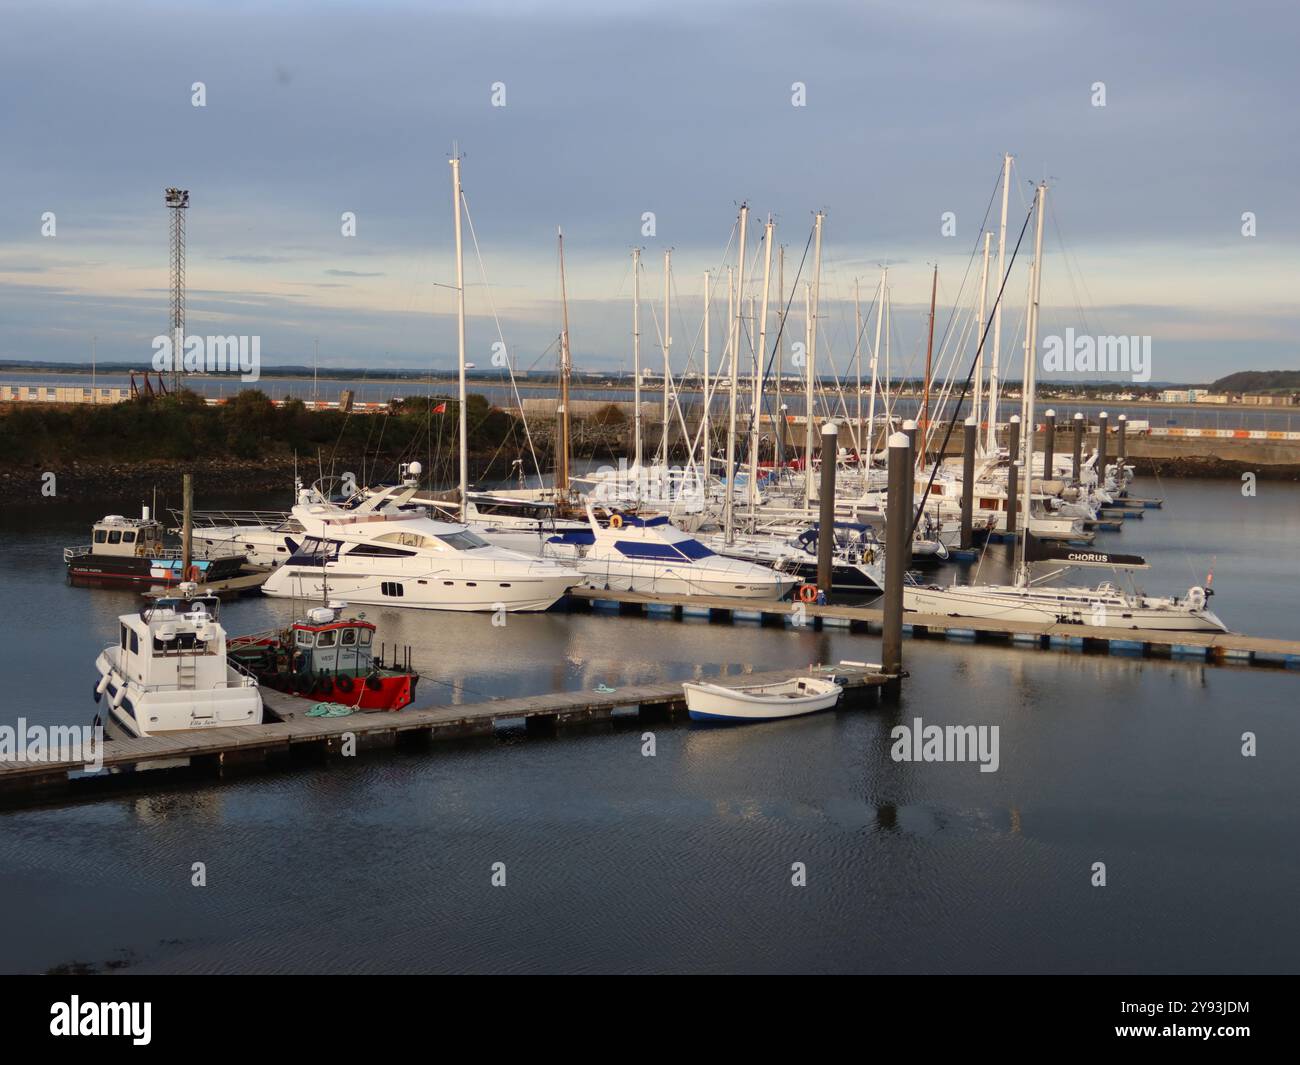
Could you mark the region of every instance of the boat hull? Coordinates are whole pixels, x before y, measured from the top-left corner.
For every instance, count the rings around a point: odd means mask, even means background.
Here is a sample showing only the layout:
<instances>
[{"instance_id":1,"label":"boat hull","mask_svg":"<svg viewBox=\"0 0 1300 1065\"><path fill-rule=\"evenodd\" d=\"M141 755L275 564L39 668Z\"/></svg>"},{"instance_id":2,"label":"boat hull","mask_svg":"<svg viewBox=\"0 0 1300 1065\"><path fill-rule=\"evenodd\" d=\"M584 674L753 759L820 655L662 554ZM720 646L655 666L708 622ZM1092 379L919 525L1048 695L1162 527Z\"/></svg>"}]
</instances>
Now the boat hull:
<instances>
[{"instance_id":1,"label":"boat hull","mask_svg":"<svg viewBox=\"0 0 1300 1065\"><path fill-rule=\"evenodd\" d=\"M763 693L794 687L795 681L785 685L773 685L754 691L726 688L718 685L683 683L690 719L698 721L727 722L746 722L780 720L828 710L837 705L842 693L842 687L830 683L814 681L818 688L803 694L768 695ZM806 679L797 683L809 683Z\"/></svg>"},{"instance_id":2,"label":"boat hull","mask_svg":"<svg viewBox=\"0 0 1300 1065\"><path fill-rule=\"evenodd\" d=\"M181 559L155 559L147 557L83 555L67 562L68 579L73 585L130 586L142 584L177 584L188 579L205 584L230 579L240 575L245 559L242 555L211 559L192 559L190 573L186 573Z\"/></svg>"},{"instance_id":3,"label":"boat hull","mask_svg":"<svg viewBox=\"0 0 1300 1065\"><path fill-rule=\"evenodd\" d=\"M511 612L534 612L547 610L580 580L574 575L553 577L465 578L429 573L422 575L347 574L330 570L328 574L328 595L344 598L350 605L377 605L407 608L469 612L490 612L501 609ZM264 594L273 597L318 601L325 597L325 582L319 568L299 568L290 563L275 571L263 587ZM391 594L398 588L401 596Z\"/></svg>"},{"instance_id":4,"label":"boat hull","mask_svg":"<svg viewBox=\"0 0 1300 1065\"><path fill-rule=\"evenodd\" d=\"M1214 612L1207 610L1159 610L1100 597L1088 599L1081 596L1050 603L1041 597L1010 590L1005 594L991 595L961 588L909 588L904 588L904 607L905 611L948 617L971 618L1020 624L1072 624L1084 627L1118 628L1157 631L1223 632L1228 630Z\"/></svg>"}]
</instances>

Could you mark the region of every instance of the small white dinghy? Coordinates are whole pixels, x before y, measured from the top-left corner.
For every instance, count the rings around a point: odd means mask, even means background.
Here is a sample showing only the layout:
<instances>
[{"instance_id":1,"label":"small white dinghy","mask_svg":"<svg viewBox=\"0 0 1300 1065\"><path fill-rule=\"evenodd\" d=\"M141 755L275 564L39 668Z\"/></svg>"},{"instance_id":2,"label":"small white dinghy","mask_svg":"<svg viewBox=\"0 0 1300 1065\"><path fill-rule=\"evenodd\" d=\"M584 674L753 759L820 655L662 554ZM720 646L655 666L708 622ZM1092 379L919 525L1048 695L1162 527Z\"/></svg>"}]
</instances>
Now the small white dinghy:
<instances>
[{"instance_id":1,"label":"small white dinghy","mask_svg":"<svg viewBox=\"0 0 1300 1065\"><path fill-rule=\"evenodd\" d=\"M758 721L788 718L829 709L836 705L843 691L842 687L831 680L803 676L772 684L744 686L732 688L714 684L687 682L683 684L690 719L703 721Z\"/></svg>"}]
</instances>

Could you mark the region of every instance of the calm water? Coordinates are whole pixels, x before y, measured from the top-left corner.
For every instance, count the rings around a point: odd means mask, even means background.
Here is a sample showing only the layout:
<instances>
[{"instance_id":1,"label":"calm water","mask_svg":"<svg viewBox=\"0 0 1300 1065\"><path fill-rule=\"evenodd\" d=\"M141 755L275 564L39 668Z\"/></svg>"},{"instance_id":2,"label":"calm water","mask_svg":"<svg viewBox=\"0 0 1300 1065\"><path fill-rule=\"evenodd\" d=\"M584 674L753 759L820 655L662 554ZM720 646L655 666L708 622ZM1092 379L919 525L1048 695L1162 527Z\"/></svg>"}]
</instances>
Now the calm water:
<instances>
[{"instance_id":1,"label":"calm water","mask_svg":"<svg viewBox=\"0 0 1300 1065\"><path fill-rule=\"evenodd\" d=\"M908 642L902 703L734 730L656 724L657 757L643 757L635 723L536 740L515 736L245 779L215 788L180 786L83 805L0 813L0 904L9 915L0 970L41 971L71 962L130 971L750 971L1293 971L1300 967L1300 858L1294 849L1300 677L1289 673L931 642ZM451 701L838 660L878 660L876 637L589 615L515 616L500 630L485 617L371 609L384 640L413 644L425 701ZM1184 590L1214 562L1217 611L1237 629L1300 639L1300 488L1262 484L1258 497L1244 500L1234 482L1143 482L1141 490L1170 502L1104 543L1150 557L1149 591ZM98 508L10 508L0 518L0 589L9 698L3 717L83 724L92 716L93 657L134 602L129 593L66 587L59 548L82 540ZM1001 769L891 761L889 728L919 716L928 724L1000 725ZM290 616L287 604L252 598L227 605L226 627L241 632ZM1242 731L1258 734L1258 758L1240 756ZM1090 887L1092 862L1106 862L1109 887ZM194 861L207 863L208 887L189 886ZM791 887L791 863L806 863L808 886ZM506 863L507 886L491 887L492 863Z\"/></svg>"}]
</instances>

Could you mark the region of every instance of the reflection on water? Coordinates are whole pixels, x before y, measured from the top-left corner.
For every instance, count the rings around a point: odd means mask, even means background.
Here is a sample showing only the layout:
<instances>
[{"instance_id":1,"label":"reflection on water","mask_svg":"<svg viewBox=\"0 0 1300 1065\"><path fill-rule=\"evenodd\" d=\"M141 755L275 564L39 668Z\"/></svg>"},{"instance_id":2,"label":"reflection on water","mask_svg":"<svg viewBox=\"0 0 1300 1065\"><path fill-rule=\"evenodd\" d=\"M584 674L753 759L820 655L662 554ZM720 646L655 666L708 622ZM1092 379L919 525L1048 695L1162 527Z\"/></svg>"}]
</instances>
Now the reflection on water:
<instances>
[{"instance_id":1,"label":"reflection on water","mask_svg":"<svg viewBox=\"0 0 1300 1065\"><path fill-rule=\"evenodd\" d=\"M174 785L86 805L0 813L0 907L20 916L0 948L0 969L40 971L63 965L170 971L607 971L611 970L774 971L1245 971L1293 969L1300 933L1293 897L1300 861L1290 843L1296 797L1292 753L1300 747L1294 674L1165 661L918 640L904 644L909 677L900 702L733 730L631 721L539 739L516 734L230 781L217 788ZM412 645L424 700L446 702L649 682L846 659L878 660L879 639L850 634L585 614L514 615L499 629L487 617L369 608L385 642ZM1 518L0 591L6 611L7 716L82 724L92 715L93 656L135 600L129 593L64 586L58 548L82 537L91 515L10 510ZM1115 542L1151 557L1148 589L1175 590L1216 554L1217 609L1243 629L1297 637L1295 548L1300 492L1270 485L1245 502L1232 484L1164 483L1169 508L1135 523ZM893 763L889 729L918 717L929 723L1000 726L1001 770L983 775L974 764ZM236 633L290 619L292 603L254 598L228 604L224 621ZM1241 733L1261 736L1259 758L1241 757ZM1106 861L1110 887L1090 887L1091 863ZM492 888L490 866L505 861L509 886ZM205 863L208 887L191 887L193 863ZM645 730L656 733L655 757L641 754ZM792 886L794 862L807 868L807 887Z\"/></svg>"}]
</instances>

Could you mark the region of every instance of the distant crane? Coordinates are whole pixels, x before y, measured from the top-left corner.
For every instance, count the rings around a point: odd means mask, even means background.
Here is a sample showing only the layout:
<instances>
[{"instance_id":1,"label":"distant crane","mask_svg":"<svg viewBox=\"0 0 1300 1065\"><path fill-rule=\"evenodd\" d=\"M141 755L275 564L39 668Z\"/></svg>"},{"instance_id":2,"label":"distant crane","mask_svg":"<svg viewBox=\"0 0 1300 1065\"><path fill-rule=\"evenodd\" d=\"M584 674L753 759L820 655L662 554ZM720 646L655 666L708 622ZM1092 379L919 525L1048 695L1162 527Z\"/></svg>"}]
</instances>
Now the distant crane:
<instances>
[{"instance_id":1,"label":"distant crane","mask_svg":"<svg viewBox=\"0 0 1300 1065\"><path fill-rule=\"evenodd\" d=\"M189 191L177 188L166 188L165 193L165 203L172 213L170 248L170 269L171 279L170 302L170 328L173 341L172 360L172 390L174 394L178 392L181 363L185 339L185 216L184 211L189 207Z\"/></svg>"}]
</instances>

